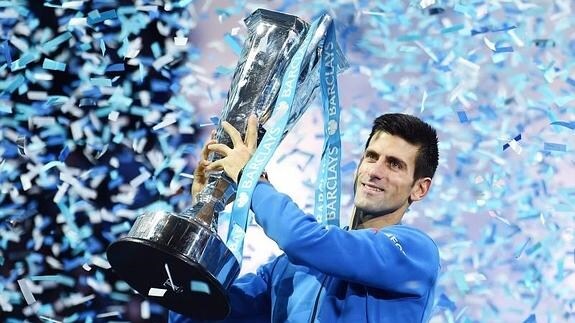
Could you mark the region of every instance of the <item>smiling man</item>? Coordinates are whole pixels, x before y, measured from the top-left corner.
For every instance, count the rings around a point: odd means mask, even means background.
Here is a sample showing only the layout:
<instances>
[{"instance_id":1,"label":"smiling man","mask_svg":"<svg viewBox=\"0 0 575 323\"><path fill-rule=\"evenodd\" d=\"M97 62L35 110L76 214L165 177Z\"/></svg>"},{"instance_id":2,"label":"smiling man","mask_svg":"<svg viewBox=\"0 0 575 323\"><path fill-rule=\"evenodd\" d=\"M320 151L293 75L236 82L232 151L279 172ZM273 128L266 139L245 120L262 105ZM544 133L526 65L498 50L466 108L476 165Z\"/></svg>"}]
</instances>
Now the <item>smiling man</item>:
<instances>
[{"instance_id":1,"label":"smiling man","mask_svg":"<svg viewBox=\"0 0 575 323\"><path fill-rule=\"evenodd\" d=\"M375 120L356 174L355 187L355 209L352 219L352 230L324 226L298 208L288 196L278 192L265 178L259 182L253 194L251 207L257 221L267 235L276 242L285 253L259 268L257 273L244 275L236 280L229 292L232 311L226 322L427 322L430 316L439 269L439 258L437 246L425 233L400 223L409 205L424 198L428 193L438 162L437 132L428 124L413 116L402 114L385 114ZM233 149L221 144L210 142L206 149L220 153L225 157L210 164L204 160L197 166L200 173L223 169L230 178L237 182L238 175L256 149L258 119L250 117L245 142L241 138L239 132L227 123L222 125L232 139ZM171 322L191 322L191 320L175 313L170 313ZM193 185L204 185L200 182Z\"/></svg>"},{"instance_id":2,"label":"smiling man","mask_svg":"<svg viewBox=\"0 0 575 323\"><path fill-rule=\"evenodd\" d=\"M411 202L420 200L427 194L438 163L437 133L432 127L413 116L401 114L386 114L376 119L370 135L366 144L366 148L360 163L356 180L355 204L356 210L355 223L362 227L374 227L378 228L399 223Z\"/></svg>"}]
</instances>

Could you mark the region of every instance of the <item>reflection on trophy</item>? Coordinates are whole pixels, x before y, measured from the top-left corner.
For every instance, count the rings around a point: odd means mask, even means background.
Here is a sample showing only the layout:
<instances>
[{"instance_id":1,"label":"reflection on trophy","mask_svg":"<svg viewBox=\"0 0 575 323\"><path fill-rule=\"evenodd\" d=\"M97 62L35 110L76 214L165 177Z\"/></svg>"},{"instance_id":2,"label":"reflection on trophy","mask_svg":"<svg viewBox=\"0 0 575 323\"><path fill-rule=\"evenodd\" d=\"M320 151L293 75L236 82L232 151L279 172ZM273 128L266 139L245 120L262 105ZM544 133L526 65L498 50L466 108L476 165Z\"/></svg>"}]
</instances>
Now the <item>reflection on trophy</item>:
<instances>
[{"instance_id":1,"label":"reflection on trophy","mask_svg":"<svg viewBox=\"0 0 575 323\"><path fill-rule=\"evenodd\" d=\"M240 268L239 262L217 233L218 215L235 196L235 186L223 172L210 174L207 184L197 197L194 206L179 214L162 211L147 212L138 217L128 234L110 245L107 251L108 260L119 276L138 292L172 310L199 320L220 320L225 318L231 311L226 291L239 274ZM319 66L325 32L331 23L331 18L326 15L319 19L318 28L313 31L313 35L308 35L308 24L295 16L259 9L245 20L249 33L233 77L232 83L221 119L230 122L244 137L248 116L252 114L257 115L260 125L260 135L265 132L266 122L272 114L281 85L283 75L290 61L306 37L313 37L305 54L297 84L296 97L287 128L291 129L312 100L319 85ZM215 136L219 142L232 146L230 137L219 127ZM346 62L338 51L340 69ZM211 153L209 159L213 161L222 157Z\"/></svg>"}]
</instances>

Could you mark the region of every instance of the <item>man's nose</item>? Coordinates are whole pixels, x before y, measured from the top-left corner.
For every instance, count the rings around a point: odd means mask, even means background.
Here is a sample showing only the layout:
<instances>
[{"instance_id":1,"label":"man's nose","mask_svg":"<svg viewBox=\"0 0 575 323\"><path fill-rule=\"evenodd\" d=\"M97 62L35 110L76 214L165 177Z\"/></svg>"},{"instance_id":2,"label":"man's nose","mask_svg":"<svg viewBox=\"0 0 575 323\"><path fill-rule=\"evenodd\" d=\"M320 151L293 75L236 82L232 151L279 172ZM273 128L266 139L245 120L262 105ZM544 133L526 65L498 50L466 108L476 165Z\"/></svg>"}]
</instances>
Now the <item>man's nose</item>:
<instances>
[{"instance_id":1,"label":"man's nose","mask_svg":"<svg viewBox=\"0 0 575 323\"><path fill-rule=\"evenodd\" d=\"M370 178L379 179L383 178L385 170L384 169L384 165L380 162L379 161L369 166L367 173Z\"/></svg>"}]
</instances>

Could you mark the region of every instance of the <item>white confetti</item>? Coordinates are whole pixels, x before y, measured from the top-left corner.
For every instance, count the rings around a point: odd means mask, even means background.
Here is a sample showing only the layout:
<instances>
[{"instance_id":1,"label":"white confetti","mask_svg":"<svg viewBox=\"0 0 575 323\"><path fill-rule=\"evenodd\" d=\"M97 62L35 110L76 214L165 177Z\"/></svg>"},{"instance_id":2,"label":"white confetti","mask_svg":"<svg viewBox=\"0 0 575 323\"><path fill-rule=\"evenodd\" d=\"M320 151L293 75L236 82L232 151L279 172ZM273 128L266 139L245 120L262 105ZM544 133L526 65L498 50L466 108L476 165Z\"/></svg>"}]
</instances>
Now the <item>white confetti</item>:
<instances>
[{"instance_id":1,"label":"white confetti","mask_svg":"<svg viewBox=\"0 0 575 323\"><path fill-rule=\"evenodd\" d=\"M174 42L175 46L186 46L186 45L188 41L188 37L183 37L177 36L175 37L174 38Z\"/></svg>"},{"instance_id":2,"label":"white confetti","mask_svg":"<svg viewBox=\"0 0 575 323\"><path fill-rule=\"evenodd\" d=\"M162 56L155 60L152 65L155 70L159 70L166 65L172 62L175 59L169 54Z\"/></svg>"},{"instance_id":3,"label":"white confetti","mask_svg":"<svg viewBox=\"0 0 575 323\"><path fill-rule=\"evenodd\" d=\"M30 305L36 302L35 298L30 289L30 282L28 279L24 278L17 281L25 300L28 305Z\"/></svg>"},{"instance_id":4,"label":"white confetti","mask_svg":"<svg viewBox=\"0 0 575 323\"><path fill-rule=\"evenodd\" d=\"M144 300L140 305L140 311L141 315L140 315L142 319L150 319L151 315L150 307L150 303L148 301Z\"/></svg>"},{"instance_id":5,"label":"white confetti","mask_svg":"<svg viewBox=\"0 0 575 323\"><path fill-rule=\"evenodd\" d=\"M177 118L175 116L171 115L167 116L166 116L164 120L156 125L152 128L155 131L164 128L177 122Z\"/></svg>"},{"instance_id":6,"label":"white confetti","mask_svg":"<svg viewBox=\"0 0 575 323\"><path fill-rule=\"evenodd\" d=\"M148 291L148 296L157 297L163 297L167 290L166 289L156 288L150 288L149 293Z\"/></svg>"},{"instance_id":7,"label":"white confetti","mask_svg":"<svg viewBox=\"0 0 575 323\"><path fill-rule=\"evenodd\" d=\"M428 7L433 5L437 2L434 0L421 0L419 4L422 9L428 8Z\"/></svg>"},{"instance_id":8,"label":"white confetti","mask_svg":"<svg viewBox=\"0 0 575 323\"><path fill-rule=\"evenodd\" d=\"M22 189L25 191L29 190L32 186L32 184L31 180L27 174L23 174L19 176L22 184Z\"/></svg>"},{"instance_id":9,"label":"white confetti","mask_svg":"<svg viewBox=\"0 0 575 323\"><path fill-rule=\"evenodd\" d=\"M111 267L108 261L103 258L99 256L93 256L91 259L91 263L103 269L110 269Z\"/></svg>"},{"instance_id":10,"label":"white confetti","mask_svg":"<svg viewBox=\"0 0 575 323\"><path fill-rule=\"evenodd\" d=\"M113 121L117 121L119 116L119 111L114 111L116 110L112 111L108 114L108 120Z\"/></svg>"},{"instance_id":11,"label":"white confetti","mask_svg":"<svg viewBox=\"0 0 575 323\"><path fill-rule=\"evenodd\" d=\"M141 173L136 177L129 182L131 183L129 183L131 187L138 187L151 177L152 175L151 173L144 169L143 169Z\"/></svg>"},{"instance_id":12,"label":"white confetti","mask_svg":"<svg viewBox=\"0 0 575 323\"><path fill-rule=\"evenodd\" d=\"M61 323L64 321L60 321L46 316L40 315L39 314L39 318L45 321L50 322L57 323Z\"/></svg>"},{"instance_id":13,"label":"white confetti","mask_svg":"<svg viewBox=\"0 0 575 323\"><path fill-rule=\"evenodd\" d=\"M487 37L484 37L483 40L487 47L491 50L495 52L496 51L496 47L494 43L490 41Z\"/></svg>"},{"instance_id":14,"label":"white confetti","mask_svg":"<svg viewBox=\"0 0 575 323\"><path fill-rule=\"evenodd\" d=\"M508 142L508 143L511 148L518 154L521 154L522 150L522 148L518 142L514 139Z\"/></svg>"},{"instance_id":15,"label":"white confetti","mask_svg":"<svg viewBox=\"0 0 575 323\"><path fill-rule=\"evenodd\" d=\"M111 311L113 312L108 312L96 315L97 318L105 318L117 316L121 316L121 313L117 311Z\"/></svg>"}]
</instances>

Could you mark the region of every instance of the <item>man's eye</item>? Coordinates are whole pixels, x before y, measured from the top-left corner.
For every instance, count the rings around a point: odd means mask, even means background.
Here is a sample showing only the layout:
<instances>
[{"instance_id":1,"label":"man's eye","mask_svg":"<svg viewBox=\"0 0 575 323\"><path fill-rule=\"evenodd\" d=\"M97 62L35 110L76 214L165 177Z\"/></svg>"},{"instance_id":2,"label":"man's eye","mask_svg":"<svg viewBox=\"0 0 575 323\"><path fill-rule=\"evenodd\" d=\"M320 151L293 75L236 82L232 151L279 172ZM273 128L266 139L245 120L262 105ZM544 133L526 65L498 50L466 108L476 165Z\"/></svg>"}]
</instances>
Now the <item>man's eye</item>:
<instances>
[{"instance_id":1,"label":"man's eye","mask_svg":"<svg viewBox=\"0 0 575 323\"><path fill-rule=\"evenodd\" d=\"M371 160L375 160L376 158L375 154L371 153L367 153L365 156L365 158Z\"/></svg>"},{"instance_id":2,"label":"man's eye","mask_svg":"<svg viewBox=\"0 0 575 323\"><path fill-rule=\"evenodd\" d=\"M401 165L400 163L395 161L391 161L390 164L391 167L395 169L401 169Z\"/></svg>"}]
</instances>

